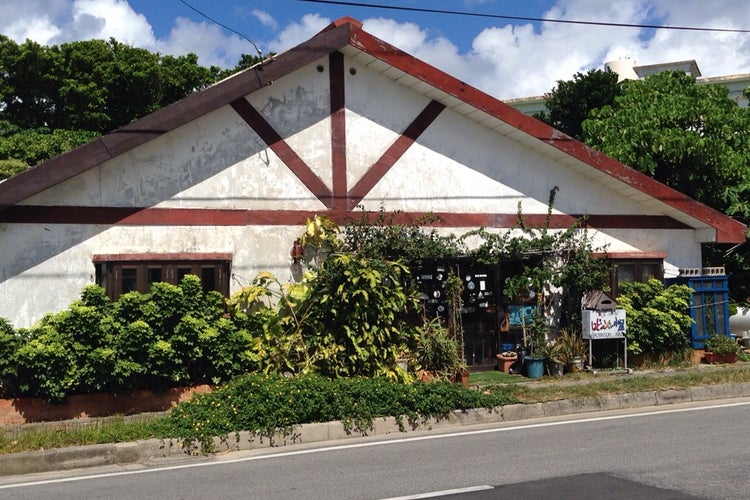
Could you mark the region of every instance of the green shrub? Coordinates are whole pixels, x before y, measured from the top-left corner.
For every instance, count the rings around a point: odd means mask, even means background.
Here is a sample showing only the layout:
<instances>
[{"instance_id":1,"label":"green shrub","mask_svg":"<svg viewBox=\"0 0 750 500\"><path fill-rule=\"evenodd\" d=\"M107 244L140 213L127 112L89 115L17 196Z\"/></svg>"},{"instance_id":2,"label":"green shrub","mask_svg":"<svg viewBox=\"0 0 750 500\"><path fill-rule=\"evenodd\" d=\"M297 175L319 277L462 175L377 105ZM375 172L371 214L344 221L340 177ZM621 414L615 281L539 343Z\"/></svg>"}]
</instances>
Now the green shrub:
<instances>
[{"instance_id":1,"label":"green shrub","mask_svg":"<svg viewBox=\"0 0 750 500\"><path fill-rule=\"evenodd\" d=\"M61 334L50 324L49 317L42 320L39 325L29 330L20 330L24 340L15 353L13 359L16 369L19 390L24 394L35 397L39 397L52 402L62 401L78 385L78 372L71 339Z\"/></svg>"},{"instance_id":2,"label":"green shrub","mask_svg":"<svg viewBox=\"0 0 750 500\"><path fill-rule=\"evenodd\" d=\"M7 319L0 317L0 380L15 376L16 374L16 369L12 359L20 343L20 338L15 332L11 323Z\"/></svg>"},{"instance_id":3,"label":"green shrub","mask_svg":"<svg viewBox=\"0 0 750 500\"><path fill-rule=\"evenodd\" d=\"M430 320L425 320L422 326L417 329L418 332L414 352L415 360L420 369L435 373L439 378L452 379L463 365L463 357L457 339L452 336L449 331L441 322L440 318L436 317Z\"/></svg>"},{"instance_id":4,"label":"green shrub","mask_svg":"<svg viewBox=\"0 0 750 500\"><path fill-rule=\"evenodd\" d=\"M416 297L407 293L402 285L409 270L401 263L346 255L335 255L328 258L309 282L309 292L305 300L297 306L298 316L305 319L300 323L300 332L308 349L316 370L327 377L350 376L386 376L397 378L401 375L397 367L399 346L409 343L414 330L405 323L405 312L416 308Z\"/></svg>"},{"instance_id":5,"label":"green shrub","mask_svg":"<svg viewBox=\"0 0 750 500\"><path fill-rule=\"evenodd\" d=\"M15 385L18 389L11 395L38 396L50 401L60 401L70 394L105 391L119 392L142 388L160 390L170 386L225 382L238 375L258 368L253 359L255 340L247 328L255 326L244 314L228 315L223 297L219 292L203 293L199 277L187 275L178 286L165 283L154 283L151 293L130 292L122 295L112 304L102 287L88 284L81 292L81 298L64 311L46 316L32 328L15 332L7 321L0 321L0 376L11 383L2 385L5 392Z\"/></svg>"},{"instance_id":6,"label":"green shrub","mask_svg":"<svg viewBox=\"0 0 750 500\"><path fill-rule=\"evenodd\" d=\"M163 423L162 435L198 441L205 447L210 447L211 438L241 431L249 431L267 435L304 423L341 420L350 428L365 430L370 429L375 418L387 416L403 416L415 422L423 418L444 416L455 409L490 408L515 402L507 393L498 390L490 394L468 389L456 384L444 382L403 384L382 377L364 378L360 377L329 379L313 374L290 377L271 375L251 374L239 378L207 394L195 395L190 401L178 404Z\"/></svg>"},{"instance_id":7,"label":"green shrub","mask_svg":"<svg viewBox=\"0 0 750 500\"><path fill-rule=\"evenodd\" d=\"M690 315L690 306L692 289L684 285L673 285L666 287L660 280L652 279L645 283L620 283L621 295L617 298L618 306L626 310L627 323L628 351L634 354L646 353L656 355L682 352L690 347L689 329L693 321Z\"/></svg>"},{"instance_id":8,"label":"green shrub","mask_svg":"<svg viewBox=\"0 0 750 500\"><path fill-rule=\"evenodd\" d=\"M735 339L727 335L716 334L709 337L705 344L706 350L720 355L738 353L740 350L738 345Z\"/></svg>"}]
</instances>

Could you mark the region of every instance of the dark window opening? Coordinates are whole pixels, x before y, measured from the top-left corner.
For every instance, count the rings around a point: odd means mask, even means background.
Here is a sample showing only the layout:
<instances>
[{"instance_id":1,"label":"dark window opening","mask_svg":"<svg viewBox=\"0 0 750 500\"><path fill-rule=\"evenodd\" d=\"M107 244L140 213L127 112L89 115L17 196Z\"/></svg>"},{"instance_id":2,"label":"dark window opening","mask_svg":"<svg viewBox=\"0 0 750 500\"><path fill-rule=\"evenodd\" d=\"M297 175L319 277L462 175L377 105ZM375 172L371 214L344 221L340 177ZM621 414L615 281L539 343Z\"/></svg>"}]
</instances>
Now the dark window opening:
<instances>
[{"instance_id":1,"label":"dark window opening","mask_svg":"<svg viewBox=\"0 0 750 500\"><path fill-rule=\"evenodd\" d=\"M620 294L620 283L627 282L646 282L650 279L657 279L663 282L663 261L652 259L630 259L628 260L613 260L612 264L611 285L612 295L616 297Z\"/></svg>"},{"instance_id":2,"label":"dark window opening","mask_svg":"<svg viewBox=\"0 0 750 500\"><path fill-rule=\"evenodd\" d=\"M173 261L169 260L127 261L112 260L95 262L96 274L96 282L105 289L110 298L116 300L121 294L133 291L145 293L149 292L153 283L162 282L177 284L187 275L197 275L201 280L204 292L215 290L228 297L229 293L229 280L230 260L195 260Z\"/></svg>"}]
</instances>

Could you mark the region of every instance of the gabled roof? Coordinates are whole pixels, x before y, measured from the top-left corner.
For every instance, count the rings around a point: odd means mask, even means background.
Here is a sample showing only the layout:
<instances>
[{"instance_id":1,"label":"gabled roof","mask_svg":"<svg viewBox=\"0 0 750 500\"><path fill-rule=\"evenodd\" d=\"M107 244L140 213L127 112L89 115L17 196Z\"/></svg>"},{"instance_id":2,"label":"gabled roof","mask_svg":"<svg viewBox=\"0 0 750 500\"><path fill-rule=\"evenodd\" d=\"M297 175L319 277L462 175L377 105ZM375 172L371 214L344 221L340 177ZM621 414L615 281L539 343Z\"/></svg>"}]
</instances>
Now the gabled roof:
<instances>
[{"instance_id":1,"label":"gabled roof","mask_svg":"<svg viewBox=\"0 0 750 500\"><path fill-rule=\"evenodd\" d=\"M348 18L343 18L333 23L311 39L284 53L268 59L252 68L243 71L100 138L21 173L0 184L0 211L25 199L147 142L159 136L238 99L334 52L340 52L375 71L497 132L549 157L591 180L696 229L711 229L715 231L714 242L738 243L745 241L747 229L743 224L672 189L533 118L363 31L361 22Z\"/></svg>"}]
</instances>

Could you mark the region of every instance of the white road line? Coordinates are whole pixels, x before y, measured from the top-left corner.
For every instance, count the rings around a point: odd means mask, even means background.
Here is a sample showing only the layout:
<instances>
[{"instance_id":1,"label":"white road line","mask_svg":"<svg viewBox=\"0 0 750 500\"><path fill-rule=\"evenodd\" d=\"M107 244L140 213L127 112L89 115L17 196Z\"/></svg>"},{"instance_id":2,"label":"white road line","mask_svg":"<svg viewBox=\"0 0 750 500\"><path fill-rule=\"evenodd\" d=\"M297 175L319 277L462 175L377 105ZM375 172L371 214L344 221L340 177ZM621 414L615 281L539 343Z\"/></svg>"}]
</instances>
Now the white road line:
<instances>
[{"instance_id":1,"label":"white road line","mask_svg":"<svg viewBox=\"0 0 750 500\"><path fill-rule=\"evenodd\" d=\"M387 498L382 500L413 500L437 497L479 491L490 490L495 488L493 486L485 485L461 488L438 491L420 494Z\"/></svg>"},{"instance_id":2,"label":"white road line","mask_svg":"<svg viewBox=\"0 0 750 500\"><path fill-rule=\"evenodd\" d=\"M176 470L231 464L334 451L405 443L483 434L499 433L520 430L568 425L642 417L647 416L709 410L750 405L750 401L717 404L695 407L660 410L621 415L602 416L560 421L527 424L505 427L426 435L360 443L345 444L312 449L288 451L265 455L168 466L130 471L125 471L87 475L65 478L25 482L5 485L0 485L0 490L8 489L89 480L131 475L153 473Z\"/></svg>"}]
</instances>

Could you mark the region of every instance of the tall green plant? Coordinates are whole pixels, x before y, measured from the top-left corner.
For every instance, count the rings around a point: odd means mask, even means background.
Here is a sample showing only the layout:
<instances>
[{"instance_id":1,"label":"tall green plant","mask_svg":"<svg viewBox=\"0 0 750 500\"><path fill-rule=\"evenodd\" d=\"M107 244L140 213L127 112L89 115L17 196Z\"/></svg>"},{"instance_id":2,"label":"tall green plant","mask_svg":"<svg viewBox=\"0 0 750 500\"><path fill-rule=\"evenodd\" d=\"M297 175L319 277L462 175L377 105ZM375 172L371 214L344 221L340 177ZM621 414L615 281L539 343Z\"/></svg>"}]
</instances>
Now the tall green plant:
<instances>
[{"instance_id":1,"label":"tall green plant","mask_svg":"<svg viewBox=\"0 0 750 500\"><path fill-rule=\"evenodd\" d=\"M673 285L666 287L660 280L652 279L645 283L620 283L621 294L617 300L618 306L626 311L627 323L628 351L634 354L648 353L654 355L658 355L682 352L690 347L688 331L693 321L690 315L690 306L692 289L685 285Z\"/></svg>"},{"instance_id":2,"label":"tall green plant","mask_svg":"<svg viewBox=\"0 0 750 500\"><path fill-rule=\"evenodd\" d=\"M317 369L326 376L381 376L398 377L397 361L399 347L409 342L408 336L412 334L412 329L405 323L405 313L416 310L417 300L415 295L407 293L402 284L409 271L405 265L395 262L340 254L329 258L310 283L309 297L301 306L305 319L302 325L306 344L313 352Z\"/></svg>"},{"instance_id":3,"label":"tall green plant","mask_svg":"<svg viewBox=\"0 0 750 500\"><path fill-rule=\"evenodd\" d=\"M433 228L428 230L423 227L441 221L437 216L430 214L410 221L399 211L388 213L382 205L379 212L373 217L365 211L358 220L349 221L342 229L342 250L366 258L389 260L415 260L427 258L438 258L458 256L463 252L462 245L454 235L442 235Z\"/></svg>"},{"instance_id":4,"label":"tall green plant","mask_svg":"<svg viewBox=\"0 0 750 500\"><path fill-rule=\"evenodd\" d=\"M254 325L253 349L249 356L263 373L307 373L315 370L310 350L304 336L303 326L310 292L309 280L318 275L314 272L308 273L302 283L283 284L272 273L262 272L257 275L250 284L232 296L229 301L230 310L250 324Z\"/></svg>"},{"instance_id":5,"label":"tall green plant","mask_svg":"<svg viewBox=\"0 0 750 500\"><path fill-rule=\"evenodd\" d=\"M548 297L554 294L559 302L559 323L561 327L580 324L580 301L585 292L594 289L604 289L609 279L607 260L594 257L596 253L601 253L603 249L595 247L585 228L586 218L581 216L570 228L563 230L551 229L552 211L558 190L557 186L550 190L546 218L540 227L530 225L523 213L520 201L518 207L517 232L507 231L501 234L489 233L485 228L467 233L462 239L479 237L482 242L468 254L480 262L491 264L516 263L522 270L509 278L505 285L505 293L512 299L532 291ZM548 314L553 311L541 311Z\"/></svg>"}]
</instances>

